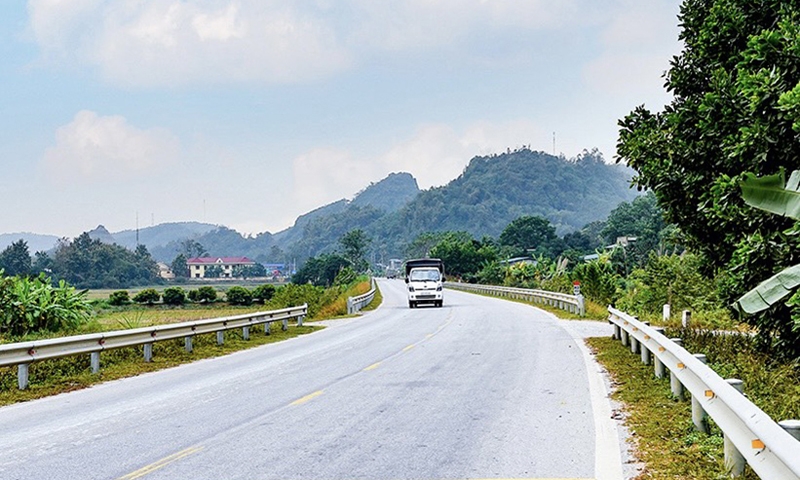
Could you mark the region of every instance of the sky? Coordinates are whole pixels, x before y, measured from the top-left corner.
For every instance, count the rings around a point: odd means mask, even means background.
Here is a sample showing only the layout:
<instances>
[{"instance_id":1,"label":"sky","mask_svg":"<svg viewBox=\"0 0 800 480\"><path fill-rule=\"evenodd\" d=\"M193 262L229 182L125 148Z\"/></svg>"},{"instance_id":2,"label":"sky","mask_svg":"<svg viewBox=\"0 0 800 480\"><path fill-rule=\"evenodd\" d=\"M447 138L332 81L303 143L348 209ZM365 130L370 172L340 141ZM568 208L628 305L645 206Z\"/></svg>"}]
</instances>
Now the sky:
<instances>
[{"instance_id":1,"label":"sky","mask_svg":"<svg viewBox=\"0 0 800 480\"><path fill-rule=\"evenodd\" d=\"M0 233L32 232L72 237L102 224L112 232L166 222L197 221L225 225L246 234L277 232L292 225L298 215L353 194L393 172L411 172L423 189L444 185L459 175L472 157L523 147L573 157L584 150L599 149L609 163L614 161L619 119L641 104L658 111L671 100L663 86L670 59L680 52L677 0L31 0L0 3L0 197L4 198Z\"/></svg>"}]
</instances>

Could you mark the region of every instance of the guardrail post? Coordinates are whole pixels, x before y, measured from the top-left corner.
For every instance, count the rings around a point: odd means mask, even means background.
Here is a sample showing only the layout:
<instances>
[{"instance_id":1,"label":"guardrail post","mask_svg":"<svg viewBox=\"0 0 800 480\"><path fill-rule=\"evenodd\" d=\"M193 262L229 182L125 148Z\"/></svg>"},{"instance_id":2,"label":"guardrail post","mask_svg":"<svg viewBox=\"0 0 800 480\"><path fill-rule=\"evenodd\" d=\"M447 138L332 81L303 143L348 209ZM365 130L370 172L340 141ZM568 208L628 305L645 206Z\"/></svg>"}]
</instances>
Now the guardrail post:
<instances>
[{"instance_id":1,"label":"guardrail post","mask_svg":"<svg viewBox=\"0 0 800 480\"><path fill-rule=\"evenodd\" d=\"M682 324L683 328L687 328L690 326L691 320L691 311L689 310L683 310L682 315Z\"/></svg>"},{"instance_id":2,"label":"guardrail post","mask_svg":"<svg viewBox=\"0 0 800 480\"><path fill-rule=\"evenodd\" d=\"M671 305L669 304L664 304L662 308L662 318L665 323L670 319L671 311Z\"/></svg>"},{"instance_id":3,"label":"guardrail post","mask_svg":"<svg viewBox=\"0 0 800 480\"><path fill-rule=\"evenodd\" d=\"M651 353L647 346L646 346L644 342L640 342L639 346L641 355L641 360L644 365L649 365L651 360ZM648 326L651 324L648 322L643 323Z\"/></svg>"},{"instance_id":4,"label":"guardrail post","mask_svg":"<svg viewBox=\"0 0 800 480\"><path fill-rule=\"evenodd\" d=\"M354 308L353 304L352 297L348 297L347 300L347 314L350 315L354 313Z\"/></svg>"},{"instance_id":5,"label":"guardrail post","mask_svg":"<svg viewBox=\"0 0 800 480\"><path fill-rule=\"evenodd\" d=\"M192 336L185 336L184 338L185 350L187 353L191 353L193 350L193 340Z\"/></svg>"},{"instance_id":6,"label":"guardrail post","mask_svg":"<svg viewBox=\"0 0 800 480\"><path fill-rule=\"evenodd\" d=\"M620 340L621 338L621 329L619 325L615 324L614 325L614 332L612 338L616 340Z\"/></svg>"},{"instance_id":7,"label":"guardrail post","mask_svg":"<svg viewBox=\"0 0 800 480\"><path fill-rule=\"evenodd\" d=\"M297 326L302 328L304 320L305 316L302 315L298 317L297 322Z\"/></svg>"},{"instance_id":8,"label":"guardrail post","mask_svg":"<svg viewBox=\"0 0 800 480\"><path fill-rule=\"evenodd\" d=\"M746 462L743 456L729 439L723 432L724 440L724 463L726 471L731 477L738 477L743 474ZM742 394L743 392L743 384L742 380L736 379L725 379L729 384Z\"/></svg>"},{"instance_id":9,"label":"guardrail post","mask_svg":"<svg viewBox=\"0 0 800 480\"><path fill-rule=\"evenodd\" d=\"M623 346L628 346L629 344L629 335L627 331L623 327L621 330L621 337L620 339Z\"/></svg>"},{"instance_id":10,"label":"guardrail post","mask_svg":"<svg viewBox=\"0 0 800 480\"><path fill-rule=\"evenodd\" d=\"M18 364L18 387L21 391L27 389L29 381L29 363Z\"/></svg>"},{"instance_id":11,"label":"guardrail post","mask_svg":"<svg viewBox=\"0 0 800 480\"><path fill-rule=\"evenodd\" d=\"M271 322L268 322L268 321L264 323L265 333L265 335L270 335L271 333Z\"/></svg>"},{"instance_id":12,"label":"guardrail post","mask_svg":"<svg viewBox=\"0 0 800 480\"><path fill-rule=\"evenodd\" d=\"M659 356L654 356L654 373L657 378L662 378L666 375L665 366L663 363L658 357ZM665 331L663 327L654 327L654 330L664 336Z\"/></svg>"},{"instance_id":13,"label":"guardrail post","mask_svg":"<svg viewBox=\"0 0 800 480\"><path fill-rule=\"evenodd\" d=\"M633 354L639 353L639 341L632 335L630 335L630 347L631 353L635 353Z\"/></svg>"},{"instance_id":14,"label":"guardrail post","mask_svg":"<svg viewBox=\"0 0 800 480\"><path fill-rule=\"evenodd\" d=\"M250 336L250 328L249 326L246 326L242 327L242 334L243 340L249 340Z\"/></svg>"},{"instance_id":15,"label":"guardrail post","mask_svg":"<svg viewBox=\"0 0 800 480\"><path fill-rule=\"evenodd\" d=\"M283 331L287 331L288 329L288 319L284 319L282 322L282 329Z\"/></svg>"},{"instance_id":16,"label":"guardrail post","mask_svg":"<svg viewBox=\"0 0 800 480\"><path fill-rule=\"evenodd\" d=\"M784 420L778 423L780 426L796 439L800 442L800 420L796 420L792 419L793 420Z\"/></svg>"},{"instance_id":17,"label":"guardrail post","mask_svg":"<svg viewBox=\"0 0 800 480\"><path fill-rule=\"evenodd\" d=\"M217 331L216 334L217 345L220 346L224 344L224 331Z\"/></svg>"},{"instance_id":18,"label":"guardrail post","mask_svg":"<svg viewBox=\"0 0 800 480\"><path fill-rule=\"evenodd\" d=\"M144 346L144 358L145 362L152 362L153 352L153 343L145 343Z\"/></svg>"},{"instance_id":19,"label":"guardrail post","mask_svg":"<svg viewBox=\"0 0 800 480\"><path fill-rule=\"evenodd\" d=\"M585 302L584 297L580 294L579 294L575 297L577 297L578 305L578 314L581 316L585 316Z\"/></svg>"},{"instance_id":20,"label":"guardrail post","mask_svg":"<svg viewBox=\"0 0 800 480\"><path fill-rule=\"evenodd\" d=\"M708 433L707 413L705 411L702 407L699 399L692 393L692 419L696 429L697 430L704 433ZM701 363L706 364L707 362L707 357L703 354L694 354L694 357L698 359Z\"/></svg>"},{"instance_id":21,"label":"guardrail post","mask_svg":"<svg viewBox=\"0 0 800 480\"><path fill-rule=\"evenodd\" d=\"M674 397L679 400L682 400L684 395L684 389L677 376L674 371L670 368L670 380L671 390ZM672 338L671 340L677 345L683 347L683 342L681 338Z\"/></svg>"},{"instance_id":22,"label":"guardrail post","mask_svg":"<svg viewBox=\"0 0 800 480\"><path fill-rule=\"evenodd\" d=\"M91 352L90 360L91 370L93 374L95 374L99 373L100 367L100 352Z\"/></svg>"}]
</instances>

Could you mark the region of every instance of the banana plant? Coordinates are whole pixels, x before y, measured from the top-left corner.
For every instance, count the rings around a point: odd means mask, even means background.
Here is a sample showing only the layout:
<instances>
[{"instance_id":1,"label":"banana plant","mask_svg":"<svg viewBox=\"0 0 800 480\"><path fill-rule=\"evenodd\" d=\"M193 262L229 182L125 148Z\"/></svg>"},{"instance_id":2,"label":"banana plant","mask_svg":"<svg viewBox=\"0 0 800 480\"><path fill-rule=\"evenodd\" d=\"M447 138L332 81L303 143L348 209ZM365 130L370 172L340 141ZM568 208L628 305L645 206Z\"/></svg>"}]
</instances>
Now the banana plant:
<instances>
[{"instance_id":1,"label":"banana plant","mask_svg":"<svg viewBox=\"0 0 800 480\"><path fill-rule=\"evenodd\" d=\"M800 170L795 170L787 182L783 171L774 175L759 177L747 172L740 185L744 201L749 205L769 212L800 220ZM794 289L800 286L800 264L787 268L764 281L736 301L735 305L746 313L751 314L765 310L791 294Z\"/></svg>"}]
</instances>

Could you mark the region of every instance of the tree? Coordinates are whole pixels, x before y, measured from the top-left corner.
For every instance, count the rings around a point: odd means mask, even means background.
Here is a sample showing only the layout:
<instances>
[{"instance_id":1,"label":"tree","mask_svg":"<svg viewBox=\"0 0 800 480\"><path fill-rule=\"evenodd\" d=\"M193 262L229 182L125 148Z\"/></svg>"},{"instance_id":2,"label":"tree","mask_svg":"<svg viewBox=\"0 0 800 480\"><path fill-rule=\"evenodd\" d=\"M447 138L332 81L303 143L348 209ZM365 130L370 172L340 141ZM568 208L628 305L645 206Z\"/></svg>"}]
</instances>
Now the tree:
<instances>
[{"instance_id":1,"label":"tree","mask_svg":"<svg viewBox=\"0 0 800 480\"><path fill-rule=\"evenodd\" d=\"M738 191L738 184L746 172L762 175L776 174L782 167L792 171L800 168L800 59L797 52L800 45L800 4L780 1L715 0L706 2L686 1L681 9L683 52L672 60L665 87L673 94L673 101L661 112L654 114L641 105L620 122L618 157L638 172L633 181L640 187L653 190L670 223L676 224L684 234L688 247L700 253L707 273L725 272L719 284L723 300L729 305L760 280L800 260L800 238L783 233L795 223L789 218L766 214L745 205ZM748 321L757 326L792 324L789 308L781 304L768 312L748 317Z\"/></svg>"},{"instance_id":2,"label":"tree","mask_svg":"<svg viewBox=\"0 0 800 480\"><path fill-rule=\"evenodd\" d=\"M439 243L432 248L430 253L433 258L439 258L444 262L446 273L474 281L474 276L488 263L495 262L497 258L497 252L491 240L486 238L482 241L474 240L467 232L448 232Z\"/></svg>"},{"instance_id":3,"label":"tree","mask_svg":"<svg viewBox=\"0 0 800 480\"><path fill-rule=\"evenodd\" d=\"M145 303L151 305L157 302L161 299L161 295L155 289L149 288L141 291L134 296L132 300L137 303Z\"/></svg>"},{"instance_id":4,"label":"tree","mask_svg":"<svg viewBox=\"0 0 800 480\"><path fill-rule=\"evenodd\" d=\"M251 293L252 293L253 301L259 303L264 303L270 300L274 296L276 289L274 285L268 284L263 284L254 288Z\"/></svg>"},{"instance_id":5,"label":"tree","mask_svg":"<svg viewBox=\"0 0 800 480\"><path fill-rule=\"evenodd\" d=\"M218 296L217 291L213 287L207 286L203 286L196 289L190 290L188 293L188 297L191 301L201 303L212 303L216 301Z\"/></svg>"},{"instance_id":6,"label":"tree","mask_svg":"<svg viewBox=\"0 0 800 480\"><path fill-rule=\"evenodd\" d=\"M553 256L560 253L559 242L555 229L547 219L537 216L522 216L514 220L504 229L499 238L500 244L513 247L517 250L516 254L523 255L527 253L542 254Z\"/></svg>"},{"instance_id":7,"label":"tree","mask_svg":"<svg viewBox=\"0 0 800 480\"><path fill-rule=\"evenodd\" d=\"M328 287L332 285L336 277L342 269L350 265L350 262L342 256L334 254L324 254L318 257L310 257L292 278L292 283L299 284L303 284L310 283L316 286Z\"/></svg>"},{"instance_id":8,"label":"tree","mask_svg":"<svg viewBox=\"0 0 800 480\"><path fill-rule=\"evenodd\" d=\"M338 240L342 249L344 258L349 261L353 269L360 273L367 270L368 266L366 258L367 249L372 240L360 229L356 229L348 232Z\"/></svg>"},{"instance_id":9,"label":"tree","mask_svg":"<svg viewBox=\"0 0 800 480\"><path fill-rule=\"evenodd\" d=\"M183 254L187 259L192 258L203 257L208 256L208 253L204 246L197 241L192 239L186 239L180 243L179 248L179 252Z\"/></svg>"},{"instance_id":10,"label":"tree","mask_svg":"<svg viewBox=\"0 0 800 480\"><path fill-rule=\"evenodd\" d=\"M28 243L21 239L10 245L0 253L0 269L5 269L5 274L10 276L27 275L31 273L32 267L31 258L27 244Z\"/></svg>"},{"instance_id":11,"label":"tree","mask_svg":"<svg viewBox=\"0 0 800 480\"><path fill-rule=\"evenodd\" d=\"M252 301L253 297L251 292L247 288L240 286L233 286L227 290L226 294L226 298L227 302L233 305L249 305Z\"/></svg>"},{"instance_id":12,"label":"tree","mask_svg":"<svg viewBox=\"0 0 800 480\"><path fill-rule=\"evenodd\" d=\"M42 273L51 274L53 267L53 262L47 252L43 251L37 251L34 255L34 259L31 268L31 272L35 274Z\"/></svg>"},{"instance_id":13,"label":"tree","mask_svg":"<svg viewBox=\"0 0 800 480\"><path fill-rule=\"evenodd\" d=\"M121 290L110 293L108 303L114 306L120 306L129 304L131 300L130 299L129 294L127 290Z\"/></svg>"},{"instance_id":14,"label":"tree","mask_svg":"<svg viewBox=\"0 0 800 480\"><path fill-rule=\"evenodd\" d=\"M190 273L189 268L187 261L187 257L182 253L179 253L172 262L170 268L177 278L189 278Z\"/></svg>"},{"instance_id":15,"label":"tree","mask_svg":"<svg viewBox=\"0 0 800 480\"><path fill-rule=\"evenodd\" d=\"M186 301L186 293L182 288L178 287L168 287L163 291L162 298L164 303L170 305L183 305Z\"/></svg>"},{"instance_id":16,"label":"tree","mask_svg":"<svg viewBox=\"0 0 800 480\"><path fill-rule=\"evenodd\" d=\"M204 278L219 278L224 274L222 267L218 265L210 265L205 267L204 272Z\"/></svg>"}]
</instances>

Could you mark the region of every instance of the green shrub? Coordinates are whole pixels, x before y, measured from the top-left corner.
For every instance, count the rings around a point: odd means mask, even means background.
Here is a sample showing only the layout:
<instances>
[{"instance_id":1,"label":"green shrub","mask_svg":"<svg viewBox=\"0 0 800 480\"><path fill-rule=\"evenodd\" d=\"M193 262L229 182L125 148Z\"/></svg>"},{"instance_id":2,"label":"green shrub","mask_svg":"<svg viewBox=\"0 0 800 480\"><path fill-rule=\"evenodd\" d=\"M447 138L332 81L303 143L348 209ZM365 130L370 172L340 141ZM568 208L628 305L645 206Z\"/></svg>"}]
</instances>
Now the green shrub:
<instances>
[{"instance_id":1,"label":"green shrub","mask_svg":"<svg viewBox=\"0 0 800 480\"><path fill-rule=\"evenodd\" d=\"M51 284L51 280L43 275L35 278L21 277L3 277L0 269L0 334L8 334L12 336L21 336L31 333L43 331L55 332L74 329L89 320L91 304L86 300L86 291L77 291L62 280L56 287Z\"/></svg>"},{"instance_id":2,"label":"green shrub","mask_svg":"<svg viewBox=\"0 0 800 480\"><path fill-rule=\"evenodd\" d=\"M244 287L240 286L232 286L226 293L226 298L229 303L235 305L249 305L252 300L252 295L250 291Z\"/></svg>"},{"instance_id":3,"label":"green shrub","mask_svg":"<svg viewBox=\"0 0 800 480\"><path fill-rule=\"evenodd\" d=\"M165 304L174 305L183 305L186 301L186 294L182 288L178 287L169 287L164 290L162 297Z\"/></svg>"},{"instance_id":4,"label":"green shrub","mask_svg":"<svg viewBox=\"0 0 800 480\"><path fill-rule=\"evenodd\" d=\"M319 287L308 284L304 284L300 285L291 283L283 286L277 289L274 296L266 305L271 309L279 309L308 304L308 316L313 318L320 308L321 301L323 296L326 291L323 287Z\"/></svg>"},{"instance_id":5,"label":"green shrub","mask_svg":"<svg viewBox=\"0 0 800 480\"><path fill-rule=\"evenodd\" d=\"M134 302L142 304L145 303L151 305L159 301L161 297L159 293L155 289L149 288L151 289L145 289L136 294L133 298Z\"/></svg>"},{"instance_id":6,"label":"green shrub","mask_svg":"<svg viewBox=\"0 0 800 480\"><path fill-rule=\"evenodd\" d=\"M129 304L131 301L127 290L121 290L110 293L108 303L114 306L120 306Z\"/></svg>"},{"instance_id":7,"label":"green shrub","mask_svg":"<svg viewBox=\"0 0 800 480\"><path fill-rule=\"evenodd\" d=\"M269 284L263 284L256 287L251 291L252 295L252 301L260 303L264 303L270 300L274 296L276 289L273 285Z\"/></svg>"},{"instance_id":8,"label":"green shrub","mask_svg":"<svg viewBox=\"0 0 800 480\"><path fill-rule=\"evenodd\" d=\"M217 291L212 287L208 286L204 286L197 289L189 291L188 297L191 301L201 303L212 303L216 301L218 296Z\"/></svg>"}]
</instances>

